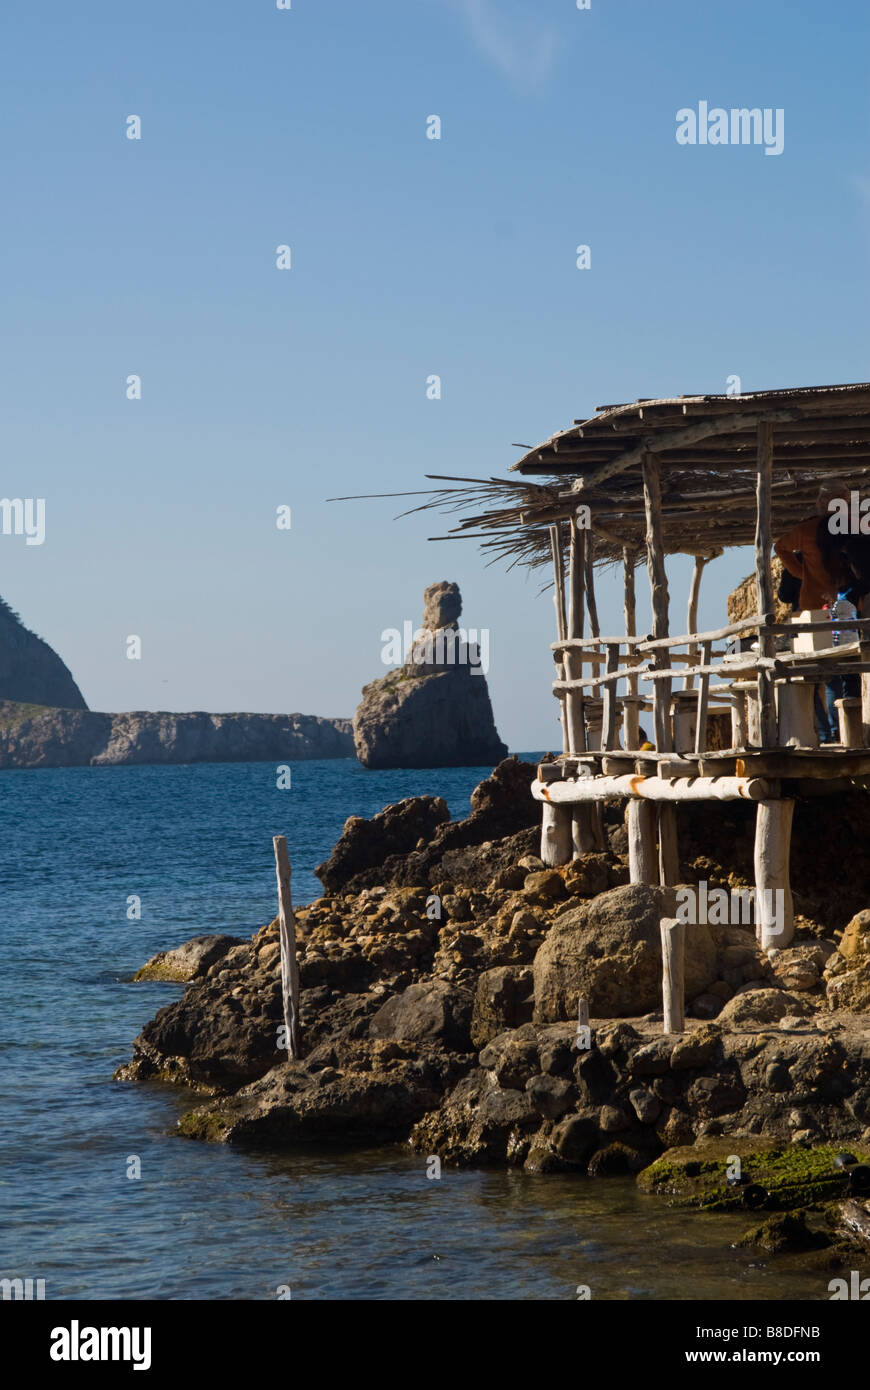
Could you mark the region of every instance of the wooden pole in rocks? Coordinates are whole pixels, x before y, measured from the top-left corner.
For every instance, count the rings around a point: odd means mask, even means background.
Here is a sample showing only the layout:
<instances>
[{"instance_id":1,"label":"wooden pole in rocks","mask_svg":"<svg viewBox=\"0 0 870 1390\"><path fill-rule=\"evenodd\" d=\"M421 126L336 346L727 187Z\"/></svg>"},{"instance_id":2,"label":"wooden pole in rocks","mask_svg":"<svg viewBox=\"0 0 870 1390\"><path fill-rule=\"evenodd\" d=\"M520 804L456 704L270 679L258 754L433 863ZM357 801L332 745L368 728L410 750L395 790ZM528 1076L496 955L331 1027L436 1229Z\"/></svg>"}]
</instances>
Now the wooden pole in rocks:
<instances>
[{"instance_id":1,"label":"wooden pole in rocks","mask_svg":"<svg viewBox=\"0 0 870 1390\"><path fill-rule=\"evenodd\" d=\"M662 918L660 924L662 950L663 1012L663 1030L665 1034L683 1032L685 1027L684 1010L684 987L686 923L674 918Z\"/></svg>"},{"instance_id":2,"label":"wooden pole in rocks","mask_svg":"<svg viewBox=\"0 0 870 1390\"><path fill-rule=\"evenodd\" d=\"M629 855L630 882L652 884L658 882L658 871L656 859L656 807L652 802L632 797L628 799L627 812L627 831Z\"/></svg>"},{"instance_id":3,"label":"wooden pole in rocks","mask_svg":"<svg viewBox=\"0 0 870 1390\"><path fill-rule=\"evenodd\" d=\"M299 978L296 954L295 923L291 898L291 870L287 842L285 836L275 836L273 840L279 903L279 935L280 939L283 1013L287 1032L288 1058L295 1060L299 1058L298 1029L299 1003Z\"/></svg>"},{"instance_id":4,"label":"wooden pole in rocks","mask_svg":"<svg viewBox=\"0 0 870 1390\"><path fill-rule=\"evenodd\" d=\"M755 555L756 563L756 584L758 613L765 616L773 611L773 595L770 556L772 543L771 520L771 488L773 457L773 430L770 422L761 422L757 428L757 466ZM778 743L774 688L772 672L769 668L758 667L758 693L761 745L766 751L775 748ZM762 630L759 634L758 653L760 658L772 658L775 653L775 637Z\"/></svg>"},{"instance_id":5,"label":"wooden pole in rocks","mask_svg":"<svg viewBox=\"0 0 870 1390\"><path fill-rule=\"evenodd\" d=\"M789 873L791 832L795 802L790 799L758 801L754 853L756 935L763 951L773 947L781 949L790 943L794 934L794 915Z\"/></svg>"}]
</instances>

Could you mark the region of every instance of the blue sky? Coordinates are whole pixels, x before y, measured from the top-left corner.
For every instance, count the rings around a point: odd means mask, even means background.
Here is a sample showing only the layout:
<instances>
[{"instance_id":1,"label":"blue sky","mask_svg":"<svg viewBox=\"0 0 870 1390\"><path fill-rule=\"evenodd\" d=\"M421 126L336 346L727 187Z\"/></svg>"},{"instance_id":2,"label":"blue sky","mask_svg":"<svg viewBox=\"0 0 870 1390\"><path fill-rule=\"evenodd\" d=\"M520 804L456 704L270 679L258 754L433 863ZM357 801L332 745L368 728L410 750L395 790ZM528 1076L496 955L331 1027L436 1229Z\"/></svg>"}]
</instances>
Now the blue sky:
<instances>
[{"instance_id":1,"label":"blue sky","mask_svg":"<svg viewBox=\"0 0 870 1390\"><path fill-rule=\"evenodd\" d=\"M332 495L422 488L426 472L487 476L505 471L517 452L606 402L725 388L731 373L748 389L868 379L867 286L870 191L867 5L849 2L626 0L484 0L294 0L288 12L269 0L155 0L136 5L50 1L3 12L1 42L3 495L46 497L46 543L0 535L0 592L66 659L92 708L248 710L351 714L363 683L381 674L381 630L419 619L424 585L442 577L461 584L467 624L491 630L490 688L500 733L514 749L551 746L557 738L551 680L552 605L538 575L487 567L471 543L426 544L445 524L432 516L393 521L398 502L326 503ZM675 112L699 103L784 109L784 153L768 158L761 147L678 146ZM718 626L728 589L751 568L747 553L731 552L707 570L701 622ZM609 580L599 597L603 627L618 621L622 592ZM669 565L675 613L683 609L689 561ZM125 659L127 635L142 637L142 661ZM292 270L276 270L277 245L292 246ZM591 270L575 269L577 244L591 245ZM442 400L426 400L426 377L442 376ZM275 528L278 505L292 506L292 531ZM142 140L125 138L127 115L141 116ZM127 401L125 381L140 374L143 399ZM441 117L442 140L426 139L426 118Z\"/></svg>"}]
</instances>

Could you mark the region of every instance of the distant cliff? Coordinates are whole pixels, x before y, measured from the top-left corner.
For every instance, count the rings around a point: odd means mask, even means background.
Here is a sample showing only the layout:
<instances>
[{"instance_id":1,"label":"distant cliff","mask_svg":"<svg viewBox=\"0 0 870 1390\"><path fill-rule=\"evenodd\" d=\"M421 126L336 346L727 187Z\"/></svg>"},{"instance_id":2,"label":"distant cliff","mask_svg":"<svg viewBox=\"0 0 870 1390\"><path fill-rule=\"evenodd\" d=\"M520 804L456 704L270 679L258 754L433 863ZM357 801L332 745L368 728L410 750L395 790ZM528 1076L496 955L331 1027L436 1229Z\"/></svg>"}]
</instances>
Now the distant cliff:
<instances>
[{"instance_id":1,"label":"distant cliff","mask_svg":"<svg viewBox=\"0 0 870 1390\"><path fill-rule=\"evenodd\" d=\"M4 600L0 597L0 701L16 701L86 711L87 705L67 666L50 646L25 626Z\"/></svg>"},{"instance_id":2,"label":"distant cliff","mask_svg":"<svg viewBox=\"0 0 870 1390\"><path fill-rule=\"evenodd\" d=\"M457 627L462 605L458 585L442 581L425 589L423 621L403 665L364 687L353 725L355 748L360 761L368 768L402 768L494 765L507 756L507 747L498 737L490 702L478 636Z\"/></svg>"},{"instance_id":3,"label":"distant cliff","mask_svg":"<svg viewBox=\"0 0 870 1390\"><path fill-rule=\"evenodd\" d=\"M238 713L227 714L151 712L99 713L85 709L55 708L9 701L0 704L0 769L99 765L180 764L200 762L285 761L354 757L354 748L351 721L296 714L283 715Z\"/></svg>"}]
</instances>

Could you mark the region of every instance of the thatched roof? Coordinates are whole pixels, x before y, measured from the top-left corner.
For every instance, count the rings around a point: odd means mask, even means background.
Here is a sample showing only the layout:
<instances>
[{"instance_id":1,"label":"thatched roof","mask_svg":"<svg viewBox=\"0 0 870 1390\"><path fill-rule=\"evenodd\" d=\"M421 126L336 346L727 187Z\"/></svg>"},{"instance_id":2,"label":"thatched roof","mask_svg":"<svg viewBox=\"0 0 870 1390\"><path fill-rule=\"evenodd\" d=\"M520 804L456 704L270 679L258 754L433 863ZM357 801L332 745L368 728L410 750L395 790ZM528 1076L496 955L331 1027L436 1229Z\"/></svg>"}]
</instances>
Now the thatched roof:
<instances>
[{"instance_id":1,"label":"thatched roof","mask_svg":"<svg viewBox=\"0 0 870 1390\"><path fill-rule=\"evenodd\" d=\"M537 564L550 560L548 524L571 515L579 502L589 505L597 561L621 559L624 546L643 554L645 529L641 464L644 452L653 452L660 461L664 544L669 553L707 553L753 543L756 523L755 509L757 426L760 421L771 421L774 441L772 516L775 537L815 512L819 488L828 484L870 491L870 382L728 395L697 395L605 406L526 452L508 470L522 478L439 479L455 485L433 493L424 508L470 511L448 535L476 537L484 547L515 562Z\"/></svg>"}]
</instances>

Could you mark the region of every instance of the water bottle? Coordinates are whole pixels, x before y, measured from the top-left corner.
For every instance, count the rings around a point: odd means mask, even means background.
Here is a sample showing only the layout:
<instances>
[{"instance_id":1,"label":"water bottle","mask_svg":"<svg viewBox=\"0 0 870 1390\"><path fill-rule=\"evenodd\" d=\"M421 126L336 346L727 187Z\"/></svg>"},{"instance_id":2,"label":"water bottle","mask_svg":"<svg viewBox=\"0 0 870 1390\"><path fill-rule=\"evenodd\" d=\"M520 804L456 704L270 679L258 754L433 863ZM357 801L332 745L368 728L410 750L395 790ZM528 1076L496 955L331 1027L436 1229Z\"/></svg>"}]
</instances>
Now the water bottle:
<instances>
[{"instance_id":1,"label":"water bottle","mask_svg":"<svg viewBox=\"0 0 870 1390\"><path fill-rule=\"evenodd\" d=\"M830 608L832 623L857 618L857 608L847 597L845 593L840 592ZM853 628L842 628L838 629L835 627L832 632L832 646L839 646L843 641L847 643L858 639L858 631Z\"/></svg>"}]
</instances>

